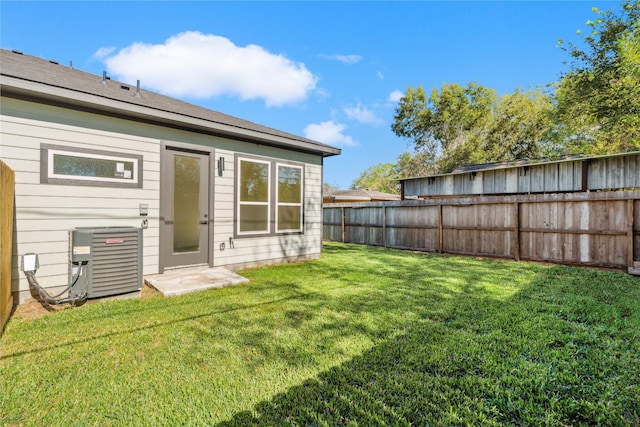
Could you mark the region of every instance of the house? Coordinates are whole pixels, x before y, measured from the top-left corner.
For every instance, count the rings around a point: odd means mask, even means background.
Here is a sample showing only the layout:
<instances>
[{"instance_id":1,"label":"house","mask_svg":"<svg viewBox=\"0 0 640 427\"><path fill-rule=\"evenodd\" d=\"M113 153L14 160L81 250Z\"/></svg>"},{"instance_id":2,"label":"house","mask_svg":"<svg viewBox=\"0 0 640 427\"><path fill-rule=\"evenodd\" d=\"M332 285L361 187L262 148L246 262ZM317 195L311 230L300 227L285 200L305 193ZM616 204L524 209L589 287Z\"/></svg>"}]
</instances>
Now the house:
<instances>
[{"instance_id":1,"label":"house","mask_svg":"<svg viewBox=\"0 0 640 427\"><path fill-rule=\"evenodd\" d=\"M142 230L142 271L144 275L161 273L168 269L198 265L221 266L232 270L254 266L313 259L320 256L322 237L322 179L324 158L340 154L340 150L311 140L197 106L131 85L111 80L106 73L100 76L15 51L1 50L0 158L15 171L15 221L12 281L13 298L20 303L29 296L29 286L19 267L21 254L39 253L38 281L43 288L55 291L69 282L70 230L88 227L134 227Z\"/></svg>"},{"instance_id":2,"label":"house","mask_svg":"<svg viewBox=\"0 0 640 427\"><path fill-rule=\"evenodd\" d=\"M400 195L393 194L375 191L363 190L337 190L323 195L323 203L333 203L356 202L392 201L401 199Z\"/></svg>"}]
</instances>

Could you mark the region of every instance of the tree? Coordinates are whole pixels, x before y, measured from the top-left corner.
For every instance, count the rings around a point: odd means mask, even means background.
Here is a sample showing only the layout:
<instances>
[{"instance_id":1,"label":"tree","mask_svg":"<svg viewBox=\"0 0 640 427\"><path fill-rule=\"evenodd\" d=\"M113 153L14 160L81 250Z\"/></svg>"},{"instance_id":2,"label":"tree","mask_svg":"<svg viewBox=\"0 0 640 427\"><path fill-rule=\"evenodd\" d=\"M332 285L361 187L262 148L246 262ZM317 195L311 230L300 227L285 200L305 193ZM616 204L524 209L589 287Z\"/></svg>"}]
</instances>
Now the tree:
<instances>
[{"instance_id":1,"label":"tree","mask_svg":"<svg viewBox=\"0 0 640 427\"><path fill-rule=\"evenodd\" d=\"M370 167L365 171L356 179L352 182L351 189L356 189L376 191L395 194L399 194L399 185L397 172L394 163L382 163Z\"/></svg>"},{"instance_id":2,"label":"tree","mask_svg":"<svg viewBox=\"0 0 640 427\"><path fill-rule=\"evenodd\" d=\"M627 36L621 39L620 43L621 61L621 68L625 77L631 79L640 79L640 28L635 28L634 31Z\"/></svg>"},{"instance_id":3,"label":"tree","mask_svg":"<svg viewBox=\"0 0 640 427\"><path fill-rule=\"evenodd\" d=\"M357 189L377 191L394 194L399 194L400 188L399 179L404 178L429 175L436 172L433 156L426 150L416 150L412 153L406 152L401 154L398 158L396 164L388 163L378 164L370 167L361 174L351 185L351 189Z\"/></svg>"},{"instance_id":4,"label":"tree","mask_svg":"<svg viewBox=\"0 0 640 427\"><path fill-rule=\"evenodd\" d=\"M330 183L324 182L326 183L323 183L322 191L323 195L329 194L334 192L340 190L339 186Z\"/></svg>"},{"instance_id":5,"label":"tree","mask_svg":"<svg viewBox=\"0 0 640 427\"><path fill-rule=\"evenodd\" d=\"M411 139L416 150L424 151L427 158L432 157L433 172L448 173L460 165L542 157L553 152L555 147L550 143L554 124L551 113L553 106L550 95L540 90L525 92L520 90L498 97L494 90L471 82L466 88L456 84L443 84L440 90L434 88L428 100L422 87L409 88L396 109L392 129L396 135Z\"/></svg>"},{"instance_id":6,"label":"tree","mask_svg":"<svg viewBox=\"0 0 640 427\"><path fill-rule=\"evenodd\" d=\"M435 156L426 150L414 150L414 153L407 152L403 153L399 156L395 165L397 176L400 178L404 178L424 176L437 173L437 170L435 162Z\"/></svg>"},{"instance_id":7,"label":"tree","mask_svg":"<svg viewBox=\"0 0 640 427\"><path fill-rule=\"evenodd\" d=\"M572 61L570 70L563 74L556 90L557 116L560 126L561 135L568 141L567 148L569 152L592 154L604 154L640 149L640 77L638 56L640 11L640 1L623 2L619 16L612 10L604 12L594 8L595 20L587 20L587 25L591 28L591 32L583 37L585 49L571 43L565 48L561 39L560 45L570 54Z\"/></svg>"},{"instance_id":8,"label":"tree","mask_svg":"<svg viewBox=\"0 0 640 427\"><path fill-rule=\"evenodd\" d=\"M439 91L433 88L428 101L422 85L414 90L410 86L396 109L392 129L398 136L409 138L414 142L416 149L424 149L429 152L438 154L438 169L442 172L449 172L462 163L476 163L485 160L480 148L487 131L492 109L497 98L494 90L471 82L465 87L455 84L444 83Z\"/></svg>"},{"instance_id":9,"label":"tree","mask_svg":"<svg viewBox=\"0 0 640 427\"><path fill-rule=\"evenodd\" d=\"M492 118L486 139L482 145L487 161L495 162L500 161L509 161L519 159L533 159L545 157L553 157L559 149L552 144L554 125L552 117L553 106L550 95L537 89L526 92L517 89L514 93L503 95L495 105L492 114Z\"/></svg>"}]
</instances>

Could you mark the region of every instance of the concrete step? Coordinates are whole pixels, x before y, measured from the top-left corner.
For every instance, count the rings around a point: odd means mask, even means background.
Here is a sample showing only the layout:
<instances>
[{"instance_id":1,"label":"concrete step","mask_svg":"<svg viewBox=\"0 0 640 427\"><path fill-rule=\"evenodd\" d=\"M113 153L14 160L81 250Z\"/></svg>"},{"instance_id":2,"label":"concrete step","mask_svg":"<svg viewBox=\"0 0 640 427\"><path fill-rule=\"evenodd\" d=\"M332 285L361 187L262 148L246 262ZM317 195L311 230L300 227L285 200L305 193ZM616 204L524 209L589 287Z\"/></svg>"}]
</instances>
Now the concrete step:
<instances>
[{"instance_id":1,"label":"concrete step","mask_svg":"<svg viewBox=\"0 0 640 427\"><path fill-rule=\"evenodd\" d=\"M181 269L175 269L167 270L161 274L146 276L144 279L146 284L156 289L165 296L174 296L202 290L225 287L249 282L248 279L222 267L213 267L204 266L200 267L193 267Z\"/></svg>"}]
</instances>

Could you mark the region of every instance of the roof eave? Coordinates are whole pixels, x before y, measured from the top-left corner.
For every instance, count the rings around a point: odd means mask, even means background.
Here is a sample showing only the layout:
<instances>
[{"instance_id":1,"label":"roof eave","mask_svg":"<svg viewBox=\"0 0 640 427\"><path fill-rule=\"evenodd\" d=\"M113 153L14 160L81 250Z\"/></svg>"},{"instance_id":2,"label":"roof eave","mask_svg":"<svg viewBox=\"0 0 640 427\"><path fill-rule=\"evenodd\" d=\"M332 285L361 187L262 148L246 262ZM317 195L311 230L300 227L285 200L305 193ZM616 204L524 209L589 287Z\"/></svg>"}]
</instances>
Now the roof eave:
<instances>
[{"instance_id":1,"label":"roof eave","mask_svg":"<svg viewBox=\"0 0 640 427\"><path fill-rule=\"evenodd\" d=\"M289 149L317 154L327 157L341 154L340 149L324 145L277 136L225 124L185 115L125 102L92 94L44 84L5 75L2 75L0 83L2 94L13 93L19 95L25 95L52 101L106 112L136 119L159 122L194 130L200 132L205 132L236 139L249 140Z\"/></svg>"}]
</instances>

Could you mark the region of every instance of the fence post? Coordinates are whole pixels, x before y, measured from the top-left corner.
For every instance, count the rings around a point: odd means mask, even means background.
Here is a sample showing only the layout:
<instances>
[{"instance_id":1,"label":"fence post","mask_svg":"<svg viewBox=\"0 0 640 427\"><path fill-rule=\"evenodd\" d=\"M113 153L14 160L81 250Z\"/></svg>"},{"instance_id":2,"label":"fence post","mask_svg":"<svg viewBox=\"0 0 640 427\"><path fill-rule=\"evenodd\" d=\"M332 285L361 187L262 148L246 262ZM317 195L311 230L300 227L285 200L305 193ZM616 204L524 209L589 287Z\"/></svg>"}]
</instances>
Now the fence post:
<instances>
[{"instance_id":1,"label":"fence post","mask_svg":"<svg viewBox=\"0 0 640 427\"><path fill-rule=\"evenodd\" d=\"M439 234L439 238L438 253L441 254L443 253L443 204L439 204L438 223Z\"/></svg>"},{"instance_id":2,"label":"fence post","mask_svg":"<svg viewBox=\"0 0 640 427\"><path fill-rule=\"evenodd\" d=\"M520 261L520 223L519 219L520 215L520 203L517 201L514 205L514 219L513 217L514 225L513 237L514 255L514 261Z\"/></svg>"},{"instance_id":3,"label":"fence post","mask_svg":"<svg viewBox=\"0 0 640 427\"><path fill-rule=\"evenodd\" d=\"M343 207L341 207L341 239L342 243L345 243L345 208Z\"/></svg>"},{"instance_id":4,"label":"fence post","mask_svg":"<svg viewBox=\"0 0 640 427\"><path fill-rule=\"evenodd\" d=\"M387 220L386 215L386 206L383 206L383 247L385 248L387 247L387 243L386 224Z\"/></svg>"},{"instance_id":5,"label":"fence post","mask_svg":"<svg viewBox=\"0 0 640 427\"><path fill-rule=\"evenodd\" d=\"M629 268L634 268L634 213L634 199L628 199L627 202L627 235L628 259L627 263Z\"/></svg>"}]
</instances>

